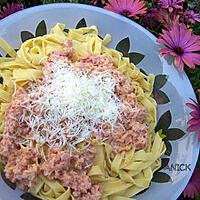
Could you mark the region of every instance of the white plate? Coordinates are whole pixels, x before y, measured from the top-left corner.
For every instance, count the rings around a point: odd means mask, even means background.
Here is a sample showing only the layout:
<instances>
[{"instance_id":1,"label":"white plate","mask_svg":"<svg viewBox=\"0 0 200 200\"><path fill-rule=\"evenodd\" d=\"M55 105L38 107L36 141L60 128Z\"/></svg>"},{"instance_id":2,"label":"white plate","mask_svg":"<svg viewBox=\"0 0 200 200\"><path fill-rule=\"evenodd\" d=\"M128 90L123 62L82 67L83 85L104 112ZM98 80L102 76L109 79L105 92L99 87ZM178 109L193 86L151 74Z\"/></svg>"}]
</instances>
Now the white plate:
<instances>
[{"instance_id":1,"label":"white plate","mask_svg":"<svg viewBox=\"0 0 200 200\"><path fill-rule=\"evenodd\" d=\"M28 31L34 33L37 26L44 19L48 29L48 30L58 22L67 24L67 28L72 28L84 17L88 25L97 25L100 31L100 35L103 36L107 33L112 34L112 42L109 46L114 48L118 42L124 38L129 37L131 43L130 52L134 51L139 52L146 56L138 66L143 68L146 72L156 74L164 74L168 75L168 80L166 84L162 89L168 96L170 100L169 103L158 106L158 119L162 114L168 110L170 110L172 117L172 122L170 128L179 128L186 132L186 122L188 119L188 114L189 110L185 107L185 103L188 102L190 97L196 99L191 85L185 73L179 73L175 68L169 59L167 61L159 56L159 47L154 36L145 29L136 23L126 18L103 9L85 5L75 4L50 4L52 5L47 5L30 8L12 15L3 20L0 21L0 35L10 43L14 48L19 48L21 44L21 31ZM170 171L169 168L162 171L171 176L172 181L167 183L152 183L150 189L140 195L136 196L136 199L141 200L176 200L185 187L194 169L197 159L199 151L199 147L197 137L195 134L186 133L185 136L178 140L171 142L173 150L170 157L169 166L172 164L186 164L190 165L190 170L179 171L175 170ZM1 178L0 183L0 199L5 200L19 200L22 193L19 189L12 190Z\"/></svg>"}]
</instances>

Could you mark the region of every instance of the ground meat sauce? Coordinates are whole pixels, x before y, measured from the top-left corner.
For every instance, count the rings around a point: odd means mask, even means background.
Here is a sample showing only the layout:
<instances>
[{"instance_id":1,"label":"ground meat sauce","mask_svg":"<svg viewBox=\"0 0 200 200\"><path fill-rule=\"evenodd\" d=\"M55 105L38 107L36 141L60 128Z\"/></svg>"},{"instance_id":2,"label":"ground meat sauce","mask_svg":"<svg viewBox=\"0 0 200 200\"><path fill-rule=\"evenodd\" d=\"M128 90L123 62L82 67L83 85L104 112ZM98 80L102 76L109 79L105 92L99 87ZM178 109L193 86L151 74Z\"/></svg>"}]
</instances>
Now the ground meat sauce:
<instances>
[{"instance_id":1,"label":"ground meat sauce","mask_svg":"<svg viewBox=\"0 0 200 200\"><path fill-rule=\"evenodd\" d=\"M126 79L124 75L117 70L113 65L112 59L105 55L99 56L87 56L83 58L78 62L74 65L85 72L90 73L94 71L101 72L106 70L110 72L117 82L115 89L115 93L124 104L128 105L121 115L121 119L115 126L114 130L110 126L105 124L101 132L102 139L112 145L114 153L120 153L124 151L127 151L135 147L136 151L145 148L147 141L147 125L145 124L147 113L144 107L138 103L132 87L130 81ZM94 133L93 137L98 137L98 133Z\"/></svg>"},{"instance_id":2,"label":"ground meat sauce","mask_svg":"<svg viewBox=\"0 0 200 200\"><path fill-rule=\"evenodd\" d=\"M3 164L6 164L10 155L14 154L19 148L19 145L16 145L15 141L16 140L10 137L5 137L1 140L0 145L0 159L2 163L3 161Z\"/></svg>"},{"instance_id":3,"label":"ground meat sauce","mask_svg":"<svg viewBox=\"0 0 200 200\"><path fill-rule=\"evenodd\" d=\"M36 151L31 148L23 148L19 150L10 155L8 158L7 164L5 166L5 174L8 179L12 182L14 182L18 183L21 188L26 190L30 188L35 185L37 176L39 175L40 170L38 164L38 160L40 156L38 155Z\"/></svg>"},{"instance_id":4,"label":"ground meat sauce","mask_svg":"<svg viewBox=\"0 0 200 200\"><path fill-rule=\"evenodd\" d=\"M94 200L101 198L101 189L99 185L93 185L90 178L87 174L91 166L92 166L95 155L95 151L94 147L88 146L85 150L79 151L76 150L71 152L67 150L62 150L55 148L50 148L48 154L47 160L42 164L41 168L42 174L52 180L59 180L64 187L70 187L72 191L72 194L76 199L85 200L89 199Z\"/></svg>"},{"instance_id":5,"label":"ground meat sauce","mask_svg":"<svg viewBox=\"0 0 200 200\"><path fill-rule=\"evenodd\" d=\"M13 96L13 100L5 115L4 130L3 134L6 136L0 141L0 159L5 165L5 172L6 176L10 181L18 183L19 186L24 189L29 189L35 185L37 176L43 175L52 180L57 180L61 182L64 187L70 187L74 198L78 200L97 200L101 199L101 194L102 190L99 185L92 184L90 177L87 175L93 163L95 156L95 149L91 144L87 148L76 150L66 150L66 148L48 148L45 157L39 153L35 149L28 146L24 148L20 146L20 141L22 141L25 136L31 136L30 129L26 123L26 120L22 121L20 116L24 115L24 119L30 115L26 110L26 97L28 93L30 84L40 84L40 80L35 83L29 83L25 89L18 89ZM124 152L134 148L138 150L145 148L147 141L146 111L144 107L138 103L130 82L128 79L113 66L113 62L111 58L104 54L99 56L85 56L78 61L74 62L74 66L78 69L83 71L88 74L95 71L98 72L106 71L110 72L117 82L115 89L115 93L124 104L128 105L121 114L121 119L118 120L113 130L109 124L101 124L101 133L92 133L92 137L96 139L101 139L110 144L113 148L113 154ZM58 59L63 59L67 62L70 62L73 57L72 41L67 40L63 43L65 47L63 52L55 52L51 53L43 69L43 74L51 76L51 62ZM24 102L23 106L21 102Z\"/></svg>"},{"instance_id":6,"label":"ground meat sauce","mask_svg":"<svg viewBox=\"0 0 200 200\"><path fill-rule=\"evenodd\" d=\"M29 128L27 127L25 122L20 123L20 119L23 113L23 109L24 110L21 105L21 101L22 103L24 101L27 94L25 90L26 89L21 88L17 90L13 97L12 103L8 109L5 115L4 128L4 134L9 134L7 135L15 136L19 135L20 136L24 136L29 132Z\"/></svg>"}]
</instances>

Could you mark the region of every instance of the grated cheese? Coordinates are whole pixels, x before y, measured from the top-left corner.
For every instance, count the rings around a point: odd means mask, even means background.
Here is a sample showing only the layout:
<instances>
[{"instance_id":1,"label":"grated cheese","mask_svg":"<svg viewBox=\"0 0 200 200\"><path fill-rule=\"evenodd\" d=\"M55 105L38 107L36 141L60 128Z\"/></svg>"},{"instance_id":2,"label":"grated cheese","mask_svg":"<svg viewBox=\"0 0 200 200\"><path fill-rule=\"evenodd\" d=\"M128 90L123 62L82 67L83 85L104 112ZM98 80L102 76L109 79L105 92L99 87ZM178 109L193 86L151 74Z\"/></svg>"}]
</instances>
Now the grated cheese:
<instances>
[{"instance_id":1,"label":"grated cheese","mask_svg":"<svg viewBox=\"0 0 200 200\"><path fill-rule=\"evenodd\" d=\"M28 108L30 114L28 119L26 121L30 128L33 135L34 136L30 139L42 144L46 143L50 146L54 146L59 147L67 145L72 147L89 137L91 133L99 131L98 128L100 124L108 124L114 127L117 120L120 116L123 106L122 102L119 99L114 92L116 81L109 72L95 72L88 75L83 72L76 69L70 61L67 62L63 60L56 60L51 65L51 73L44 75L44 79L43 84L36 86L30 91L29 96L31 103Z\"/></svg>"}]
</instances>

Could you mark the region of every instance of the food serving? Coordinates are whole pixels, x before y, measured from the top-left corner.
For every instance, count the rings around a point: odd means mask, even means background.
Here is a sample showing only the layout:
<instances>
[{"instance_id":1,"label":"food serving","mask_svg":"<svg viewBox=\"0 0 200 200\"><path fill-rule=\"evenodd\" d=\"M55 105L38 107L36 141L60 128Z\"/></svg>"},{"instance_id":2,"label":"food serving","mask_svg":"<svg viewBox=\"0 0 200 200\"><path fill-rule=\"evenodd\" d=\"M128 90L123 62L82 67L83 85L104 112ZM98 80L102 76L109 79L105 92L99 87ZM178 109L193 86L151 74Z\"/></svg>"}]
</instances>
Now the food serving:
<instances>
[{"instance_id":1,"label":"food serving","mask_svg":"<svg viewBox=\"0 0 200 200\"><path fill-rule=\"evenodd\" d=\"M80 200L126 200L149 187L154 172L161 167L161 157L166 149L160 134L155 132L156 116L156 103L152 94L154 79L154 75L145 75L126 57L116 50L106 47L111 40L111 36L107 34L104 38L99 37L97 26L66 30L64 24L58 23L48 34L25 41L17 52L4 40L0 39L1 48L11 57L0 57L0 63L2 82L0 86L0 98L1 102L0 113L1 132L0 151L0 159L3 164L6 178L15 183L20 188L30 192L35 196L44 200L65 200L69 199Z\"/></svg>"}]
</instances>

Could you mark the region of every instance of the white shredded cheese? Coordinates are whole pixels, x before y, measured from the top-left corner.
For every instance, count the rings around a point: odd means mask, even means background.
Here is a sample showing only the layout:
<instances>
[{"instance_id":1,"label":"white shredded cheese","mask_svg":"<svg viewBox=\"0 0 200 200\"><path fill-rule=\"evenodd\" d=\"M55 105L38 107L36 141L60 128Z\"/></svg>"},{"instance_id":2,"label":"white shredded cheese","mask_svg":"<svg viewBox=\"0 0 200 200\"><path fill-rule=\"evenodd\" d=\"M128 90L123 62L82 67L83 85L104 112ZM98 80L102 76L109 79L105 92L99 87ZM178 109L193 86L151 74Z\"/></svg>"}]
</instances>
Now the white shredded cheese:
<instances>
[{"instance_id":1,"label":"white shredded cheese","mask_svg":"<svg viewBox=\"0 0 200 200\"><path fill-rule=\"evenodd\" d=\"M31 100L31 106L29 106L29 111L30 115L27 121L33 135L31 139L43 144L44 142L50 146L54 146L59 147L67 145L70 147L74 147L78 143L89 137L92 132L97 132L100 124L109 123L113 128L117 120L120 116L123 106L122 102L119 99L114 92L116 81L109 72L93 73L88 75L74 68L73 63L68 62L61 60L56 60L51 66L51 73L44 77L44 83L30 91L29 96ZM31 98L36 96L38 98Z\"/></svg>"}]
</instances>

